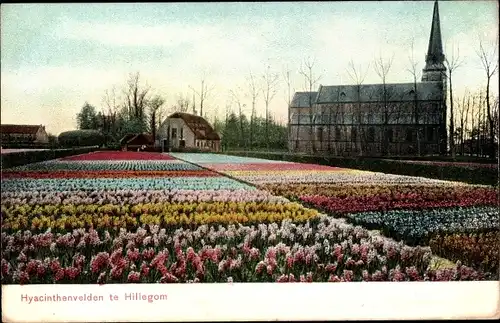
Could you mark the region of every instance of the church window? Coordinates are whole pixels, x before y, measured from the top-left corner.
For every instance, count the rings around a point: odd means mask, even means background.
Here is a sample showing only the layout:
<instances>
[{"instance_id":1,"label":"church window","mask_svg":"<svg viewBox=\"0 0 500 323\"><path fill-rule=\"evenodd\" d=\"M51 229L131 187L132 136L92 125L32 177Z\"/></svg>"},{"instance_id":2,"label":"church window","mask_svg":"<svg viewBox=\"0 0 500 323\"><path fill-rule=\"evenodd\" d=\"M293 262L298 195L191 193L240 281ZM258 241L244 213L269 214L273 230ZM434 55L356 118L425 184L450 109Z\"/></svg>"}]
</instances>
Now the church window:
<instances>
[{"instance_id":1,"label":"church window","mask_svg":"<svg viewBox=\"0 0 500 323\"><path fill-rule=\"evenodd\" d=\"M406 141L408 142L412 142L413 140L413 129L407 129L406 132Z\"/></svg>"},{"instance_id":2,"label":"church window","mask_svg":"<svg viewBox=\"0 0 500 323\"><path fill-rule=\"evenodd\" d=\"M370 127L368 128L367 141L370 142L374 142L375 140L375 131L374 127Z\"/></svg>"},{"instance_id":3,"label":"church window","mask_svg":"<svg viewBox=\"0 0 500 323\"><path fill-rule=\"evenodd\" d=\"M427 127L426 130L426 137L428 142L430 142L434 141L434 128L432 127Z\"/></svg>"},{"instance_id":4,"label":"church window","mask_svg":"<svg viewBox=\"0 0 500 323\"><path fill-rule=\"evenodd\" d=\"M386 137L388 142L393 142L393 129L389 128L390 129L386 129Z\"/></svg>"},{"instance_id":5,"label":"church window","mask_svg":"<svg viewBox=\"0 0 500 323\"><path fill-rule=\"evenodd\" d=\"M317 140L321 142L322 140L323 142L323 129L322 127L318 127L317 130Z\"/></svg>"},{"instance_id":6,"label":"church window","mask_svg":"<svg viewBox=\"0 0 500 323\"><path fill-rule=\"evenodd\" d=\"M337 141L340 141L341 139L341 132L339 127L336 127L335 130L335 136Z\"/></svg>"},{"instance_id":7,"label":"church window","mask_svg":"<svg viewBox=\"0 0 500 323\"><path fill-rule=\"evenodd\" d=\"M357 140L357 129L355 128L354 127L351 131L351 141L356 142Z\"/></svg>"},{"instance_id":8,"label":"church window","mask_svg":"<svg viewBox=\"0 0 500 323\"><path fill-rule=\"evenodd\" d=\"M352 113L345 113L344 116L344 124L352 124L353 122L353 117Z\"/></svg>"},{"instance_id":9,"label":"church window","mask_svg":"<svg viewBox=\"0 0 500 323\"><path fill-rule=\"evenodd\" d=\"M183 134L183 127L181 127L180 130L180 138L181 140L184 139Z\"/></svg>"},{"instance_id":10,"label":"church window","mask_svg":"<svg viewBox=\"0 0 500 323\"><path fill-rule=\"evenodd\" d=\"M177 137L177 128L172 128L172 132L171 137L172 139L176 139Z\"/></svg>"}]
</instances>

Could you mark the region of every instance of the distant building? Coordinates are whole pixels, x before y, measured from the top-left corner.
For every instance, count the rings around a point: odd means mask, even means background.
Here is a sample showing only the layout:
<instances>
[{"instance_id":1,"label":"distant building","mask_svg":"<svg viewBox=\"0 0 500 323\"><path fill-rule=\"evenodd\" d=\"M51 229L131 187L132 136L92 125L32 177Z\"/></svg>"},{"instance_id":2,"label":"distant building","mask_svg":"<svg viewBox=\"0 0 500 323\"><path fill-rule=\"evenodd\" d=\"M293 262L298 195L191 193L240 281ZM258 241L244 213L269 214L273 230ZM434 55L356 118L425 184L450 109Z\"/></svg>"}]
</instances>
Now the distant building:
<instances>
[{"instance_id":1,"label":"distant building","mask_svg":"<svg viewBox=\"0 0 500 323\"><path fill-rule=\"evenodd\" d=\"M148 150L154 149L154 140L152 134L141 133L139 134L128 134L123 137L120 141L120 143L122 150L127 151Z\"/></svg>"},{"instance_id":2,"label":"distant building","mask_svg":"<svg viewBox=\"0 0 500 323\"><path fill-rule=\"evenodd\" d=\"M436 0L434 9L426 62L421 81L416 83L321 86L314 92L296 92L289 107L289 149L294 152L309 152L340 156L373 156L402 155L429 154L445 154L447 150L446 117L446 73L440 27L438 4Z\"/></svg>"},{"instance_id":3,"label":"distant building","mask_svg":"<svg viewBox=\"0 0 500 323\"><path fill-rule=\"evenodd\" d=\"M25 146L36 145L44 145L49 143L48 135L43 125L22 125L6 124L2 124L0 129L2 144L5 147L10 146L21 145Z\"/></svg>"},{"instance_id":4,"label":"distant building","mask_svg":"<svg viewBox=\"0 0 500 323\"><path fill-rule=\"evenodd\" d=\"M187 113L177 112L169 116L160 126L158 133L163 150L165 151L169 149L196 148L202 150L217 152L220 151L220 143L221 139L218 133L213 128L207 120L200 116Z\"/></svg>"}]
</instances>

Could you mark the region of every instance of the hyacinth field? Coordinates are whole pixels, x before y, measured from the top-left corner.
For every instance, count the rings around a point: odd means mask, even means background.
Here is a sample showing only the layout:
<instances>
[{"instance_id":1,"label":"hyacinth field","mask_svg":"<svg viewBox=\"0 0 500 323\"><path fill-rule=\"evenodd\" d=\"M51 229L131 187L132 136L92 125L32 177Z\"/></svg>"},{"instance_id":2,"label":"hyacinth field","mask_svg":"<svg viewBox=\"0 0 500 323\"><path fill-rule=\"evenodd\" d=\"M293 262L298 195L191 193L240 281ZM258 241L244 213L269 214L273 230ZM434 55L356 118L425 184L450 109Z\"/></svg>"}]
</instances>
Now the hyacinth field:
<instances>
[{"instance_id":1,"label":"hyacinth field","mask_svg":"<svg viewBox=\"0 0 500 323\"><path fill-rule=\"evenodd\" d=\"M102 151L31 164L3 170L1 195L2 245L1 284L110 283L282 282L417 281L479 280L498 279L498 201L495 189L491 187L306 164L212 154L117 152Z\"/></svg>"}]
</instances>

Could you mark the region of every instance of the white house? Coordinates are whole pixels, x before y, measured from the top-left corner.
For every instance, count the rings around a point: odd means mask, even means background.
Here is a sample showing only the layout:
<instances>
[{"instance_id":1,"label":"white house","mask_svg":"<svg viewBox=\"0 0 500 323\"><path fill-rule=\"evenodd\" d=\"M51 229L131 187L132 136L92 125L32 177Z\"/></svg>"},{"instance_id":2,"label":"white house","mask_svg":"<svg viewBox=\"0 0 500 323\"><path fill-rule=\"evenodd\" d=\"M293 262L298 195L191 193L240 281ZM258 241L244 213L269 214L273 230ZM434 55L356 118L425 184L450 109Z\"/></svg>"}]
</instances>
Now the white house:
<instances>
[{"instance_id":1,"label":"white house","mask_svg":"<svg viewBox=\"0 0 500 323\"><path fill-rule=\"evenodd\" d=\"M48 135L43 125L24 125L2 124L0 130L2 137L2 143L9 144L48 144L49 140Z\"/></svg>"},{"instance_id":2,"label":"white house","mask_svg":"<svg viewBox=\"0 0 500 323\"><path fill-rule=\"evenodd\" d=\"M220 143L221 139L218 133L213 128L207 120L200 116L187 113L177 112L169 116L161 125L159 129L158 134L163 151L166 151L170 149L194 148L209 151L216 152L220 151Z\"/></svg>"}]
</instances>

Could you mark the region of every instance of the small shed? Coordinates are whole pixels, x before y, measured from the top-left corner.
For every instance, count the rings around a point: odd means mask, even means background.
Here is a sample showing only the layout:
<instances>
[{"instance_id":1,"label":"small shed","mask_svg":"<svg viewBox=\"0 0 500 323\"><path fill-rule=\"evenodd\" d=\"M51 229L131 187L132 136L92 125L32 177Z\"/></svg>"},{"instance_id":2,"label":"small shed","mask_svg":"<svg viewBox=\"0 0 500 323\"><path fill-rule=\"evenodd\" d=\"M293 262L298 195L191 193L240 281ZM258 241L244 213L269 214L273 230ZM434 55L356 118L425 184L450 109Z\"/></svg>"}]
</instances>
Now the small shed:
<instances>
[{"instance_id":1,"label":"small shed","mask_svg":"<svg viewBox=\"0 0 500 323\"><path fill-rule=\"evenodd\" d=\"M123 137L120 142L122 150L129 151L139 150L154 149L154 140L152 134L142 133L137 134L128 134Z\"/></svg>"}]
</instances>

